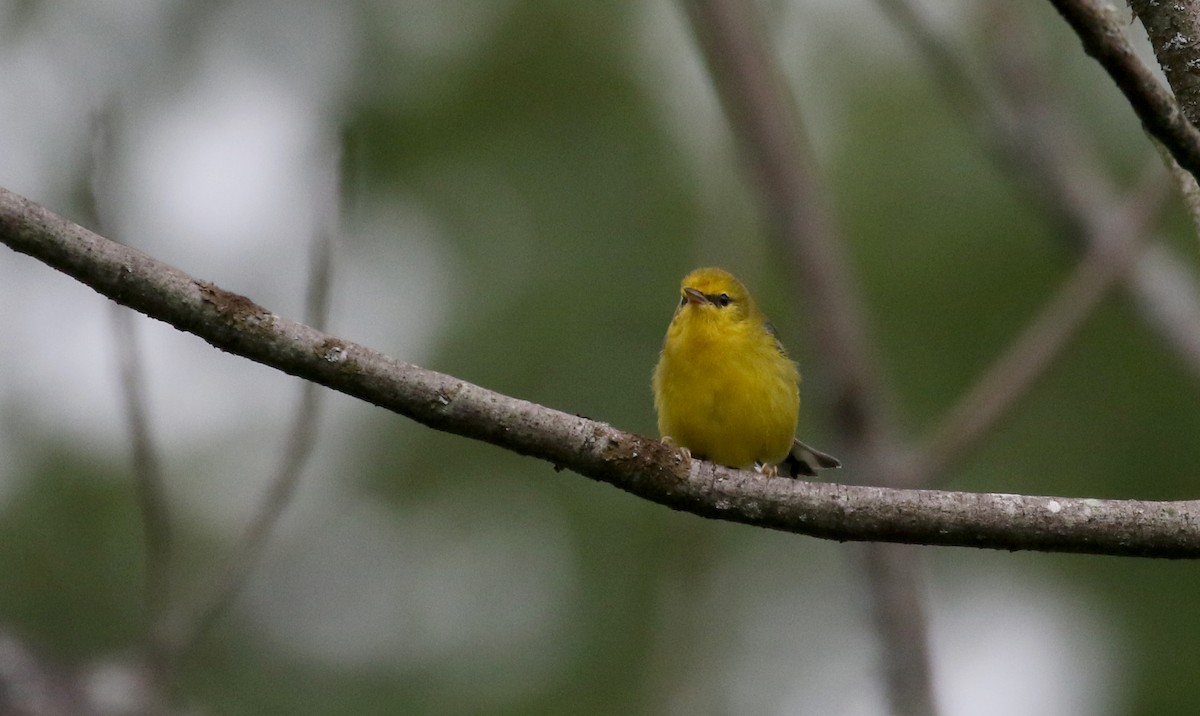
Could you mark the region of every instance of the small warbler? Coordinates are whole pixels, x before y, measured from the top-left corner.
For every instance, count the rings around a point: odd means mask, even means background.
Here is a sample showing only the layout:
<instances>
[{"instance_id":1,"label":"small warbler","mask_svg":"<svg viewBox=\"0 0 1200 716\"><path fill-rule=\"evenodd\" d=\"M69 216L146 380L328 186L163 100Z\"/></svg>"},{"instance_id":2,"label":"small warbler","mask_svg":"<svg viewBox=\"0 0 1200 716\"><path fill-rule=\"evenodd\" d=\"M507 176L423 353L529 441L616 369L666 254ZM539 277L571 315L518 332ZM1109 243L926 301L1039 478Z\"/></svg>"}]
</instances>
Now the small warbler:
<instances>
[{"instance_id":1,"label":"small warbler","mask_svg":"<svg viewBox=\"0 0 1200 716\"><path fill-rule=\"evenodd\" d=\"M725 466L742 469L755 468L769 475L777 475L781 467L789 476L814 476L818 468L839 468L840 461L795 439L799 408L799 374L796 364L788 357L775 332L741 282L720 268L703 268L690 272L682 281L680 301L669 326L652 381L660 434L665 443L680 447L686 457L700 457Z\"/></svg>"}]
</instances>

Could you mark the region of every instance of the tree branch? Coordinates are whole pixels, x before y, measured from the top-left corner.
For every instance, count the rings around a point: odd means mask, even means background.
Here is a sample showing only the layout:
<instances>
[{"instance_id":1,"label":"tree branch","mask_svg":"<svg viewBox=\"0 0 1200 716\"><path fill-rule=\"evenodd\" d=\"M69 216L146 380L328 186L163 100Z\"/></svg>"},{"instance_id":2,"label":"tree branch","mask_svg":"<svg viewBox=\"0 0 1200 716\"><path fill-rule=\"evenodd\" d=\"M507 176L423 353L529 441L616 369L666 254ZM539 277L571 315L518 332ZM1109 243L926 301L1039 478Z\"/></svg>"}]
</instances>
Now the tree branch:
<instances>
[{"instance_id":1,"label":"tree branch","mask_svg":"<svg viewBox=\"0 0 1200 716\"><path fill-rule=\"evenodd\" d=\"M1078 136L1050 102L1056 93L1038 84L1040 63L1003 41L1007 52L1000 63L1007 93L995 92L966 73L966 63L908 0L878 0L879 5L911 40L950 101L967 120L968 126L1020 186L1065 230L1059 234L1085 252L1082 263L1022 335L941 421L925 449L914 458L914 483L928 486L960 460L1015 403L1069 340L1112 279L1120 275L1142 309L1146 321L1156 328L1195 374L1200 375L1200 304L1192 277L1169 256L1170 248L1157 243L1142 248L1166 196L1158 178L1152 174L1118 201L1110 181L1087 158L1086 149L1073 139ZM1001 39L1028 37L1024 28L992 22ZM1001 8L1001 18L1012 18L1010 8Z\"/></svg>"},{"instance_id":2,"label":"tree branch","mask_svg":"<svg viewBox=\"0 0 1200 716\"><path fill-rule=\"evenodd\" d=\"M1166 3L1155 0L1130 0L1130 5L1145 29L1156 57L1173 92L1184 114L1194 126L1200 122L1200 77L1197 51L1200 46L1200 0L1172 0Z\"/></svg>"},{"instance_id":3,"label":"tree branch","mask_svg":"<svg viewBox=\"0 0 1200 716\"><path fill-rule=\"evenodd\" d=\"M162 654L154 638L154 624L164 614L171 597L172 529L167 491L153 433L146 392L146 374L142 361L135 315L120 305L113 304L111 314L118 372L131 448L131 460L139 509L142 518L145 549L145 587L147 618L146 659L156 670L162 666ZM115 140L117 107L111 100L104 108L93 112L91 119L91 147L85 209L97 230L106 233L116 224L111 219L113 203L108 191Z\"/></svg>"},{"instance_id":4,"label":"tree branch","mask_svg":"<svg viewBox=\"0 0 1200 716\"><path fill-rule=\"evenodd\" d=\"M144 370L142 366L134 314L114 304L112 317L121 385L132 453L132 463L140 512L142 516L146 558L146 577L147 607L150 623L160 617L169 601L170 595L169 579L172 547L172 532L167 497L144 394Z\"/></svg>"},{"instance_id":5,"label":"tree branch","mask_svg":"<svg viewBox=\"0 0 1200 716\"><path fill-rule=\"evenodd\" d=\"M1124 34L1115 10L1103 0L1050 0L1054 6L1079 36L1087 53L1098 61L1113 79L1149 133L1163 143L1183 168L1196 176L1200 176L1200 132L1190 123L1173 96L1163 88L1147 66L1140 61Z\"/></svg>"},{"instance_id":6,"label":"tree branch","mask_svg":"<svg viewBox=\"0 0 1200 716\"><path fill-rule=\"evenodd\" d=\"M702 516L839 541L881 541L936 545L1174 558L1200 558L1200 501L1105 500L901 489L804 482L727 469L700 460L685 466L678 453L653 440L623 432L605 424L496 393L444 374L421 368L275 315L246 298L191 277L140 252L97 235L7 190L0 189L0 240L18 252L25 253L73 277L111 299L198 336L218 348L361 399L440 430L480 440L566 468L666 506Z\"/></svg>"},{"instance_id":7,"label":"tree branch","mask_svg":"<svg viewBox=\"0 0 1200 716\"><path fill-rule=\"evenodd\" d=\"M805 299L814 335L811 343L832 375L837 395L835 406L841 430L858 453L860 444L867 449L890 449L891 434L881 397L884 393L868 345L862 312L852 286L818 177L811 171L812 163L799 116L751 5L725 0L685 0L683 4L727 117L744 151L747 167L761 197L773 238L778 242L781 255L788 257L793 280Z\"/></svg>"},{"instance_id":8,"label":"tree branch","mask_svg":"<svg viewBox=\"0 0 1200 716\"><path fill-rule=\"evenodd\" d=\"M286 438L281 460L257 508L219 574L192 591L196 597L165 617L158 626L158 635L169 658L176 659L188 652L234 601L266 546L268 538L294 496L304 469L310 458L317 439L318 416L321 399L318 383L306 381L301 386L299 402ZM340 152L331 151L326 154L323 170L325 177L325 210L313 235L310 246L308 286L305 307L306 321L317 330L323 330L328 318L333 270L333 251L336 233L340 227Z\"/></svg>"},{"instance_id":9,"label":"tree branch","mask_svg":"<svg viewBox=\"0 0 1200 716\"><path fill-rule=\"evenodd\" d=\"M1167 340L1195 379L1200 379L1200 290L1186 263L1168 245L1156 243L1145 250L1130 274L1132 292L1143 315Z\"/></svg>"},{"instance_id":10,"label":"tree branch","mask_svg":"<svg viewBox=\"0 0 1200 716\"><path fill-rule=\"evenodd\" d=\"M788 257L794 285L805 300L813 329L813 345L833 379L838 432L861 465L860 480L877 485L902 486L912 473L895 469L902 451L887 409L886 388L875 366L864 319L816 165L796 107L754 5L735 0L686 0L683 4L732 129L743 148L751 178L756 183L780 256ZM896 621L879 631L888 675L888 697L895 716L929 716L936 713L929 664L902 664L927 654L916 551L895 549L892 545L867 545L865 565L875 615ZM906 610L893 608L892 599L904 603Z\"/></svg>"},{"instance_id":11,"label":"tree branch","mask_svg":"<svg viewBox=\"0 0 1200 716\"><path fill-rule=\"evenodd\" d=\"M1200 237L1200 186L1197 182L1196 177L1184 170L1162 144L1155 141L1155 147L1167 168L1188 212L1192 222L1193 229Z\"/></svg>"},{"instance_id":12,"label":"tree branch","mask_svg":"<svg viewBox=\"0 0 1200 716\"><path fill-rule=\"evenodd\" d=\"M892 712L897 716L920 716L937 713L936 698L930 686L933 682L923 593L924 573L920 550L910 545L874 545L888 549L863 549L862 557L866 561L865 570L872 578L872 588L880 593L871 602L873 623L890 652L883 661L882 667L892 704Z\"/></svg>"},{"instance_id":13,"label":"tree branch","mask_svg":"<svg viewBox=\"0 0 1200 716\"><path fill-rule=\"evenodd\" d=\"M1131 272L1143 253L1142 238L1159 203L1146 194L1160 194L1157 177L1151 177L1143 191L1131 191L1124 204L1099 216L1079 216L1079 222L1093 227L1086 235L1087 251L1057 292L1043 305L1038 314L977 381L941 419L925 447L916 457L914 469L924 486L930 486L982 440L986 435L1034 385L1082 328L1112 287Z\"/></svg>"},{"instance_id":14,"label":"tree branch","mask_svg":"<svg viewBox=\"0 0 1200 716\"><path fill-rule=\"evenodd\" d=\"M1159 64L1185 115L1194 126L1200 124L1200 20L1200 0L1178 0L1174 2L1162 2L1142 0L1131 0L1130 5L1145 29ZM1157 145L1172 175L1188 209L1195 229L1200 230L1200 193L1195 176L1185 171L1166 148Z\"/></svg>"},{"instance_id":15,"label":"tree branch","mask_svg":"<svg viewBox=\"0 0 1200 716\"><path fill-rule=\"evenodd\" d=\"M945 473L984 438L989 430L1027 393L1079 331L1119 276L1124 267L1103 259L1092 252L1079 263L1057 292L1042 308L1021 334L942 418L917 459L920 463L914 469L921 475L922 483L929 484Z\"/></svg>"}]
</instances>

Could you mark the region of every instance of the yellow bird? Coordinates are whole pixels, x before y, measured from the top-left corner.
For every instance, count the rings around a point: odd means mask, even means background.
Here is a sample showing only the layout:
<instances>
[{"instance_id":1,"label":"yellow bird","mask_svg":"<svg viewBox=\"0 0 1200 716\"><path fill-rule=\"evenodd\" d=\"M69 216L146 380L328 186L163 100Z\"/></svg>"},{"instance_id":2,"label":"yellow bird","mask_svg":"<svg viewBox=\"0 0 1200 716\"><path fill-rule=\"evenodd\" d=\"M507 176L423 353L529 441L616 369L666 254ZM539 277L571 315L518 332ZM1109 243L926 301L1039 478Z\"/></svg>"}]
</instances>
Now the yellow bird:
<instances>
[{"instance_id":1,"label":"yellow bird","mask_svg":"<svg viewBox=\"0 0 1200 716\"><path fill-rule=\"evenodd\" d=\"M682 448L684 454L741 469L755 468L775 476L782 465L787 475L815 475L818 468L839 468L840 461L795 439L799 408L799 372L744 285L722 268L703 268L691 272L682 280L680 301L667 332L652 381L660 433L664 442Z\"/></svg>"}]
</instances>

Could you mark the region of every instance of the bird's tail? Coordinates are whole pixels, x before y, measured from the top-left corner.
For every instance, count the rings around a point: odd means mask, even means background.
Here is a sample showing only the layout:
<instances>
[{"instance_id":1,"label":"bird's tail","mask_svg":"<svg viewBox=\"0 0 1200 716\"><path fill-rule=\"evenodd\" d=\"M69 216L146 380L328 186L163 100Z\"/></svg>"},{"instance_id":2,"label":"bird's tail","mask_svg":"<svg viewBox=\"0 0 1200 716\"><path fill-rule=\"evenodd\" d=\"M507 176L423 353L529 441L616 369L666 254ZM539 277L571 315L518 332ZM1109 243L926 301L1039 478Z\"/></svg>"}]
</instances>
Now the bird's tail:
<instances>
[{"instance_id":1,"label":"bird's tail","mask_svg":"<svg viewBox=\"0 0 1200 716\"><path fill-rule=\"evenodd\" d=\"M790 477L805 476L817 476L817 469L827 469L838 468L842 465L837 458L811 447L797 439L795 439L791 450L781 465Z\"/></svg>"}]
</instances>

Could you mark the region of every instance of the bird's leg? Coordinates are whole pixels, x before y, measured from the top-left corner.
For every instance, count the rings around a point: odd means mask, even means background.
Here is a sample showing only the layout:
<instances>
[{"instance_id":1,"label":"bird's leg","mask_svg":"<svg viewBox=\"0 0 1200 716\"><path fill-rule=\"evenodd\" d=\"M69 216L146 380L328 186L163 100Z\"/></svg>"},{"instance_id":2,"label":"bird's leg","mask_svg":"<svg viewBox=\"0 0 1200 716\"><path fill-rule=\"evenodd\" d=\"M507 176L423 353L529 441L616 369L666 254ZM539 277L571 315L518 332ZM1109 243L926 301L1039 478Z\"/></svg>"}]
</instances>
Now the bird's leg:
<instances>
[{"instance_id":1,"label":"bird's leg","mask_svg":"<svg viewBox=\"0 0 1200 716\"><path fill-rule=\"evenodd\" d=\"M663 436L661 439L661 443L669 448L677 450L681 456L684 464L690 467L693 458L691 452L688 448L678 445L671 436Z\"/></svg>"},{"instance_id":2,"label":"bird's leg","mask_svg":"<svg viewBox=\"0 0 1200 716\"><path fill-rule=\"evenodd\" d=\"M767 465L760 462L755 462L755 471L767 477L776 477L778 474L778 465Z\"/></svg>"}]
</instances>

